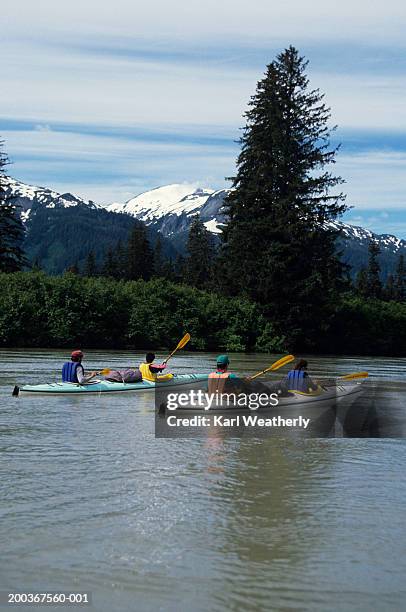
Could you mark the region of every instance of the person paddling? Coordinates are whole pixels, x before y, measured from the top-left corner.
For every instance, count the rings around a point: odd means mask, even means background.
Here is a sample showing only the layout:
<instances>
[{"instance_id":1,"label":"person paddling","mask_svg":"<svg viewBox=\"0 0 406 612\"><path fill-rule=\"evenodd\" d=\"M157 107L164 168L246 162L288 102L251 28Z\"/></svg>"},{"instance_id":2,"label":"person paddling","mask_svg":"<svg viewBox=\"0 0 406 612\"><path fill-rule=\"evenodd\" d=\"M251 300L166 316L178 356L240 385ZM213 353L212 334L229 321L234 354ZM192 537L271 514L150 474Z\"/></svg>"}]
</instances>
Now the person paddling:
<instances>
[{"instance_id":1,"label":"person paddling","mask_svg":"<svg viewBox=\"0 0 406 612\"><path fill-rule=\"evenodd\" d=\"M216 360L216 371L209 374L208 379L208 391L210 394L221 393L223 392L226 385L227 379L237 379L236 375L229 372L228 369L230 361L228 355L219 355Z\"/></svg>"},{"instance_id":2,"label":"person paddling","mask_svg":"<svg viewBox=\"0 0 406 612\"><path fill-rule=\"evenodd\" d=\"M149 351L146 355L144 363L140 364L139 369L143 378L141 379L153 382L161 380L166 380L172 378L173 376L172 374L168 374L163 376L158 376L168 365L164 362L159 365L153 363L155 359L155 354Z\"/></svg>"},{"instance_id":3,"label":"person paddling","mask_svg":"<svg viewBox=\"0 0 406 612\"><path fill-rule=\"evenodd\" d=\"M71 359L69 362L65 362L62 368L62 381L67 382L81 384L85 384L91 380L98 373L92 372L85 376L84 366L83 368L82 362L84 355L81 350L76 350L71 353Z\"/></svg>"},{"instance_id":4,"label":"person paddling","mask_svg":"<svg viewBox=\"0 0 406 612\"><path fill-rule=\"evenodd\" d=\"M300 359L295 365L294 369L288 372L286 379L287 386L290 391L298 391L306 393L316 390L318 387L318 385L314 383L307 372L308 362L304 359Z\"/></svg>"}]
</instances>

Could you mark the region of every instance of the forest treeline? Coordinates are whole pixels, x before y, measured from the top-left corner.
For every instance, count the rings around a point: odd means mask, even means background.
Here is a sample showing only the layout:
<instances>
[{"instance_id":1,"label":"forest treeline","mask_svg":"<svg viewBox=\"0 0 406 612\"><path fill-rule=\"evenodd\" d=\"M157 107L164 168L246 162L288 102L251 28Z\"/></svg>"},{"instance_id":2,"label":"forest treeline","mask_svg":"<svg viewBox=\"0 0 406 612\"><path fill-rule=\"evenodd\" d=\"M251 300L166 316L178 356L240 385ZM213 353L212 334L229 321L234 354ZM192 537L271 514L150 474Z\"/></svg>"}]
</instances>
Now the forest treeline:
<instances>
[{"instance_id":1,"label":"forest treeline","mask_svg":"<svg viewBox=\"0 0 406 612\"><path fill-rule=\"evenodd\" d=\"M276 326L259 305L243 298L231 298L158 278L148 281L120 281L103 277L84 277L68 272L61 276L49 276L42 272L17 272L13 273L0 273L0 347L64 347L157 349L174 347L185 330L191 334L190 350L284 352L292 349L288 335L280 334ZM305 349L334 354L362 354L401 355L406 351L406 304L366 299L348 293L338 303L326 330L314 337Z\"/></svg>"}]
</instances>

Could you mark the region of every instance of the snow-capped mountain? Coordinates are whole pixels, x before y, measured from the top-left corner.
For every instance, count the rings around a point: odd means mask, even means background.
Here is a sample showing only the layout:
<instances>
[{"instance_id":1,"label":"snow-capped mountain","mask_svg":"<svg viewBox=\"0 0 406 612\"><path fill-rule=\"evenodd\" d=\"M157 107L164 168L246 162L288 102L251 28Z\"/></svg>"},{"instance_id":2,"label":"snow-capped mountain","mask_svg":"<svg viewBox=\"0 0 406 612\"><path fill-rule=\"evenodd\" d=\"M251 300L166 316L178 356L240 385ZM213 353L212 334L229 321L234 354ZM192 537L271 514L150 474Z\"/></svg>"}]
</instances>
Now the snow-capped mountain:
<instances>
[{"instance_id":1,"label":"snow-capped mountain","mask_svg":"<svg viewBox=\"0 0 406 612\"><path fill-rule=\"evenodd\" d=\"M185 212L190 214L198 212L208 198L214 191L210 189L201 189L189 184L170 184L172 185L163 186L141 194L131 199L124 204L115 203L107 206L107 209L114 212L125 212L147 223L151 223L163 216L172 214L178 216Z\"/></svg>"},{"instance_id":2,"label":"snow-capped mountain","mask_svg":"<svg viewBox=\"0 0 406 612\"><path fill-rule=\"evenodd\" d=\"M101 208L100 206L91 201L87 201L70 193L60 194L48 188L29 185L10 177L6 177L2 184L6 197L13 198L13 204L21 209L21 218L24 224L28 221L31 214L37 207L50 209L61 208L67 208L77 206L86 206L95 209Z\"/></svg>"},{"instance_id":3,"label":"snow-capped mountain","mask_svg":"<svg viewBox=\"0 0 406 612\"><path fill-rule=\"evenodd\" d=\"M108 250L116 248L118 241L125 245L136 221L129 215L110 212L103 207L70 193L61 194L51 189L28 185L9 177L2 181L2 189L19 212L25 228L25 234L23 247L28 260L40 266L48 272L55 274L61 273L69 267L76 264L82 270L88 254L92 252L98 264L102 266ZM163 238L161 244L163 254L174 259L177 255L177 251L167 239ZM154 227L150 226L147 232L152 245L156 243L158 235Z\"/></svg>"},{"instance_id":4,"label":"snow-capped mountain","mask_svg":"<svg viewBox=\"0 0 406 612\"><path fill-rule=\"evenodd\" d=\"M153 224L164 236L171 237L176 235L179 239L184 232L188 232L192 220L197 214L210 232L216 234L221 233L221 225L226 220L222 208L228 190L222 190L216 191L209 188L197 188L193 185L187 184L172 184L145 192L131 199L124 204L115 203L107 206L108 210L116 212L125 212L149 225Z\"/></svg>"}]
</instances>

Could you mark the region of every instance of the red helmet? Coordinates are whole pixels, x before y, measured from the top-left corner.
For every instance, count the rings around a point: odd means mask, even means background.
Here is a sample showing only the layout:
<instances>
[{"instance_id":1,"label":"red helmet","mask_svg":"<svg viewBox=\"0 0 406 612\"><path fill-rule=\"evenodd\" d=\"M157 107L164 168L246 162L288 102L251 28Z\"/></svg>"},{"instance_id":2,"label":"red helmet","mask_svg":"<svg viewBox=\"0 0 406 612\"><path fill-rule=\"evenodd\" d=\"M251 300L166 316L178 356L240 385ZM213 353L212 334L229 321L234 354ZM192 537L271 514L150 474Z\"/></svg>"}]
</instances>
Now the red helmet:
<instances>
[{"instance_id":1,"label":"red helmet","mask_svg":"<svg viewBox=\"0 0 406 612\"><path fill-rule=\"evenodd\" d=\"M82 351L80 350L76 350L71 353L71 359L74 361L78 361L84 357L84 355Z\"/></svg>"}]
</instances>

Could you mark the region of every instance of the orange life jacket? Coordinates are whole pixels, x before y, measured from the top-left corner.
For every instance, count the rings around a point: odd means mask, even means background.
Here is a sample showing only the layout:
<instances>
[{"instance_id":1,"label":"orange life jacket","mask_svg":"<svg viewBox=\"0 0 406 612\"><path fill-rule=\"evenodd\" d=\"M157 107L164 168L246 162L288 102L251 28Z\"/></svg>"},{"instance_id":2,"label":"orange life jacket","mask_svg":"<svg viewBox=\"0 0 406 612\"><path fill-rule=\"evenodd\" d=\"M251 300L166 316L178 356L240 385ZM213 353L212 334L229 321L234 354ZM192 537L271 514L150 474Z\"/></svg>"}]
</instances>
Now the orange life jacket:
<instances>
[{"instance_id":1,"label":"orange life jacket","mask_svg":"<svg viewBox=\"0 0 406 612\"><path fill-rule=\"evenodd\" d=\"M208 377L208 392L211 394L215 394L217 391L219 394L223 393L225 387L226 381L229 378L230 374L229 372L211 372Z\"/></svg>"}]
</instances>

